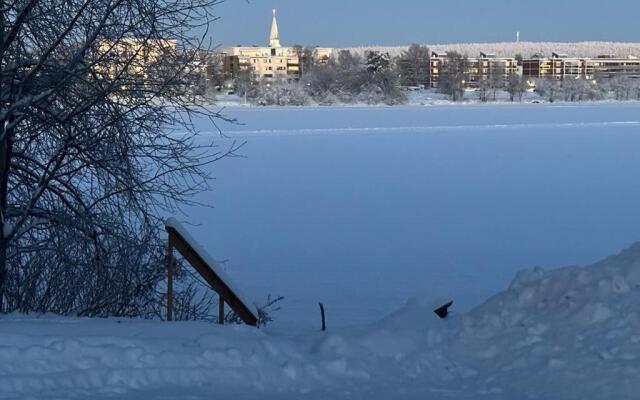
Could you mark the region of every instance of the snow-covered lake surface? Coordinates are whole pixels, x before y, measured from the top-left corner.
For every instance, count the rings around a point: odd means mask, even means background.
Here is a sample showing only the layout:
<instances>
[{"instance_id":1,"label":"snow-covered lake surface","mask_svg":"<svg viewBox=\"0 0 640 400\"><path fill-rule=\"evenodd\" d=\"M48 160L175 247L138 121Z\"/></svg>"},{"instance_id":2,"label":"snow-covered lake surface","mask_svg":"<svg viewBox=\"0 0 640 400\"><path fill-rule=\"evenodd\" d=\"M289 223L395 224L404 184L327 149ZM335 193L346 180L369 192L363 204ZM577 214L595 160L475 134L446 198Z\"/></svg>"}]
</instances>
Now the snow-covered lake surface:
<instances>
[{"instance_id":1,"label":"snow-covered lake surface","mask_svg":"<svg viewBox=\"0 0 640 400\"><path fill-rule=\"evenodd\" d=\"M640 239L640 104L526 105L383 108L237 108L223 110L244 125L220 124L228 137L247 142L241 152L246 158L226 159L211 166L216 179L212 191L198 198L215 208L192 208L180 220L200 225L188 227L195 238L218 260L224 260L228 272L249 296L262 300L269 294L286 296L276 322L280 327L313 328L319 324L318 300L326 304L329 326L343 326L374 321L398 308L410 296L432 297L447 294L454 298L456 310L466 311L505 287L518 270L535 266L553 267L594 262ZM213 126L201 123L202 130L218 136Z\"/></svg>"}]
</instances>

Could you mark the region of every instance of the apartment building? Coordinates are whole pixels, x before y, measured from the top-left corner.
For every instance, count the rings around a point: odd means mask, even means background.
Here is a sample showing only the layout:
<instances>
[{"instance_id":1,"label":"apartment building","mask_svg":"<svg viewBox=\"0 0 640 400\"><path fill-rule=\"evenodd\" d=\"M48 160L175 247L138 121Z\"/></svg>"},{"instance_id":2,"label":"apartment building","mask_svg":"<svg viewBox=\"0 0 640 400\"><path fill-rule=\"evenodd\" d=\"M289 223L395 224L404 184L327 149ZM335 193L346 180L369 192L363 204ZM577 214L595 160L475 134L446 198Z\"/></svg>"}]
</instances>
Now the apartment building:
<instances>
[{"instance_id":1,"label":"apartment building","mask_svg":"<svg viewBox=\"0 0 640 400\"><path fill-rule=\"evenodd\" d=\"M522 72L525 77L540 79L548 77L559 81L567 79L591 79L612 78L618 76L623 76L635 78L640 78L640 59L632 56L626 58L622 58L611 55L605 55L594 58L571 58L564 54L552 53L552 58L538 57L534 57L522 61Z\"/></svg>"},{"instance_id":2,"label":"apartment building","mask_svg":"<svg viewBox=\"0 0 640 400\"><path fill-rule=\"evenodd\" d=\"M619 76L634 78L640 78L640 59L634 56L630 56L626 58L620 58L615 56L603 55L593 59L585 59L587 77L596 79L603 78L611 78Z\"/></svg>"},{"instance_id":3,"label":"apartment building","mask_svg":"<svg viewBox=\"0 0 640 400\"><path fill-rule=\"evenodd\" d=\"M298 80L304 71L303 55L300 48L294 47L285 47L281 45L275 9L273 11L271 26L268 46L239 46L231 47L225 50L224 65L224 74L232 79L243 73L249 73L257 80ZM318 62L326 62L334 50L330 48L314 48L312 57Z\"/></svg>"},{"instance_id":4,"label":"apartment building","mask_svg":"<svg viewBox=\"0 0 640 400\"><path fill-rule=\"evenodd\" d=\"M533 57L522 61L522 73L525 77L532 78L551 78L557 80L563 80L569 78L584 78L589 76L587 64L587 59L577 58L570 58L565 54L553 52L551 58L538 56Z\"/></svg>"},{"instance_id":5,"label":"apartment building","mask_svg":"<svg viewBox=\"0 0 640 400\"><path fill-rule=\"evenodd\" d=\"M485 52L481 52L479 57L466 58L465 75L465 86L468 88L478 88L482 82L491 81L501 81L506 83L510 75L518 73L518 63L516 59L508 57L498 57L494 54ZM434 51L431 55L430 60L431 73L430 76L430 87L435 88L439 87L440 81L446 70L446 64L449 60L447 53L443 53Z\"/></svg>"},{"instance_id":6,"label":"apartment building","mask_svg":"<svg viewBox=\"0 0 640 400\"><path fill-rule=\"evenodd\" d=\"M112 39L102 38L97 41L95 48L96 54L100 55L101 62L95 65L94 72L99 75L102 74L113 80L117 76L121 76L124 70L126 73L126 78L132 83L137 82L141 84L149 80L150 76L157 72L153 68L168 56L175 57L177 50L177 41L172 39L143 39L132 37L122 37L124 38Z\"/></svg>"}]
</instances>

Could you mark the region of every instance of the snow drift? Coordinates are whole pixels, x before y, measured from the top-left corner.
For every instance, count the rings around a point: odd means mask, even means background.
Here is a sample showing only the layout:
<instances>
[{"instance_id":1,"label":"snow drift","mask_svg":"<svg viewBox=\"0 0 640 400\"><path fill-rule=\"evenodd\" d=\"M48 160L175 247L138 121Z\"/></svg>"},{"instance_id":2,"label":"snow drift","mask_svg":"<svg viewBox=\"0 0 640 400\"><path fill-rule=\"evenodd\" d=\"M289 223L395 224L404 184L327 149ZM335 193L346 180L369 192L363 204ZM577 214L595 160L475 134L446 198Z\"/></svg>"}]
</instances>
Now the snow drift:
<instances>
[{"instance_id":1,"label":"snow drift","mask_svg":"<svg viewBox=\"0 0 640 400\"><path fill-rule=\"evenodd\" d=\"M587 267L570 267L549 271L538 268L520 272L507 290L495 296L468 314L451 354L461 358L481 372L488 388L493 387L526 398L567 399L632 399L640 397L640 382L637 378L640 368L640 244L636 244L619 254Z\"/></svg>"},{"instance_id":2,"label":"snow drift","mask_svg":"<svg viewBox=\"0 0 640 400\"><path fill-rule=\"evenodd\" d=\"M403 308L374 324L336 331L285 333L239 326L219 326L202 323L170 323L124 320L94 320L50 317L4 316L0 322L0 398L95 398L99 397L140 398L305 398L526 399L636 399L640 390L640 361L640 243L614 256L587 267L568 267L547 272L538 267L518 274L507 290L498 294L466 315L454 314L442 321L432 311L431 300L412 299Z\"/></svg>"}]
</instances>

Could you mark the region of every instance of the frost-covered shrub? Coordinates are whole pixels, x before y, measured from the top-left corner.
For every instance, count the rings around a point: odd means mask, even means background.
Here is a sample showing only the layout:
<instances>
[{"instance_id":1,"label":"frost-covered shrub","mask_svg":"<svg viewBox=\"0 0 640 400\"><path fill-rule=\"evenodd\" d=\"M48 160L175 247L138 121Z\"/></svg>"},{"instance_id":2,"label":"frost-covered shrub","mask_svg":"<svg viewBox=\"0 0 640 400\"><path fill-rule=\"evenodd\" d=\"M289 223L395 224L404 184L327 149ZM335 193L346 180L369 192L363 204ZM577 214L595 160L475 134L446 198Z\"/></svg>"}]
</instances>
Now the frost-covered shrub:
<instances>
[{"instance_id":1,"label":"frost-covered shrub","mask_svg":"<svg viewBox=\"0 0 640 400\"><path fill-rule=\"evenodd\" d=\"M256 90L255 97L252 99L255 104L267 106L271 105L284 106L301 106L309 104L310 100L300 84L295 82L275 82L273 83L264 83L258 86Z\"/></svg>"}]
</instances>

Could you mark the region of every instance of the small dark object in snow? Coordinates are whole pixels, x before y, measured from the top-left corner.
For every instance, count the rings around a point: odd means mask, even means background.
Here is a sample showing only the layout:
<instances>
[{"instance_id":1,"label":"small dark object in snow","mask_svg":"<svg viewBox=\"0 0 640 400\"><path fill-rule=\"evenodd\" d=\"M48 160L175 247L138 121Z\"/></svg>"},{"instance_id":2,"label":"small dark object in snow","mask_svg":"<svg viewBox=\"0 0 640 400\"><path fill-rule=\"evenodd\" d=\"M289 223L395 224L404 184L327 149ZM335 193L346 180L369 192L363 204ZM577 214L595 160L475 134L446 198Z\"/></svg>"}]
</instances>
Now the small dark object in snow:
<instances>
[{"instance_id":1,"label":"small dark object in snow","mask_svg":"<svg viewBox=\"0 0 640 400\"><path fill-rule=\"evenodd\" d=\"M325 310L323 303L319 302L319 305L321 313L321 330L324 331L326 330Z\"/></svg>"},{"instance_id":2,"label":"small dark object in snow","mask_svg":"<svg viewBox=\"0 0 640 400\"><path fill-rule=\"evenodd\" d=\"M445 319L448 315L448 309L453 303L453 301L450 301L445 304L435 309L434 311L441 319Z\"/></svg>"}]
</instances>

